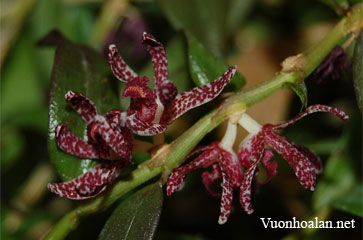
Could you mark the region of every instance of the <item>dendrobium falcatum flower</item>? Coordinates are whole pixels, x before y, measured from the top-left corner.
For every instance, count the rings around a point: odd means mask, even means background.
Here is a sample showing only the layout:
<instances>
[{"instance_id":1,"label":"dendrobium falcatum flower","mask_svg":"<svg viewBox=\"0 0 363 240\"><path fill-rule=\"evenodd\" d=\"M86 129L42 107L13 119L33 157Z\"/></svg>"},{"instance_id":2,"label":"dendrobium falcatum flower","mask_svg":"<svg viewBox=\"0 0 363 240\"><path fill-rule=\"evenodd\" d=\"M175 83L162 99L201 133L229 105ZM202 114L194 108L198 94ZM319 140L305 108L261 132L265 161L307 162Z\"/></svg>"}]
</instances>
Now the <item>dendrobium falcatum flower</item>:
<instances>
[{"instance_id":1,"label":"dendrobium falcatum flower","mask_svg":"<svg viewBox=\"0 0 363 240\"><path fill-rule=\"evenodd\" d=\"M98 114L95 104L89 99L79 93L68 91L65 96L66 100L71 106L87 123L86 130L88 141L82 139L72 133L65 124L61 124L56 127L55 132L56 143L60 149L69 154L74 155L80 158L99 159L104 159L104 162L91 169L82 175L68 182L56 183L52 183L48 184L48 189L54 193L62 197L72 199L84 199L93 197L105 190L106 186L118 176L126 165L132 162L131 156L132 152L133 135L129 129L125 127L125 114L117 110L113 110L103 115Z\"/></svg>"},{"instance_id":2,"label":"dendrobium falcatum flower","mask_svg":"<svg viewBox=\"0 0 363 240\"><path fill-rule=\"evenodd\" d=\"M191 171L202 167L205 168L212 166L212 172L205 171L202 175L203 182L208 192L213 196L220 196L211 190L211 186L217 179L222 178L222 188L221 211L218 223L222 224L226 222L230 213L233 194L233 188L240 188L240 202L244 210L250 215L253 211L251 205L251 187L258 163L261 163L266 169L268 176L262 184L269 182L272 177L276 174L277 162L271 160L275 154L270 150L265 148L268 146L279 153L288 163L293 169L301 184L306 188L310 190L314 190L316 174L322 172L322 166L319 157L310 150L302 146L296 144L274 132L274 130L279 130L289 126L309 114L316 112L330 112L344 120L349 118L347 114L337 108L321 105L314 105L309 107L303 112L294 118L279 124L267 124L262 126L255 121L245 113L241 117L238 122L243 127L250 133L242 142L239 148L238 156L233 152L232 148L236 134L236 126L230 122L223 140L219 143L215 142L205 147L199 148L190 153L186 159L198 154L200 154L196 159L175 169L170 175L167 184L167 195L169 196L181 188L185 175ZM242 168L246 169L242 175Z\"/></svg>"},{"instance_id":3,"label":"dendrobium falcatum flower","mask_svg":"<svg viewBox=\"0 0 363 240\"><path fill-rule=\"evenodd\" d=\"M212 165L212 172L206 171L202 173L202 180L207 190L212 196L218 197L221 195L212 191L212 183L221 178L222 178L222 194L221 199L220 214L218 222L222 224L226 222L230 213L233 196L233 188L239 187L242 180L242 176L241 167L236 154L232 149L233 143L235 141L237 126L229 121L227 130L225 135L221 142L214 142L207 146L199 148L190 153L186 159L198 154L200 154L196 159L175 169L170 175L167 184L167 195L169 196L182 187L184 176L193 170L203 167L204 169Z\"/></svg>"},{"instance_id":4,"label":"dendrobium falcatum flower","mask_svg":"<svg viewBox=\"0 0 363 240\"><path fill-rule=\"evenodd\" d=\"M168 78L168 65L165 50L162 44L155 40L153 36L147 33L143 33L143 43L151 56L154 70L154 90L149 89L147 85L149 80L146 76L140 77L127 65L119 54L116 45L110 45L108 57L112 71L119 80L126 83L126 86L122 96L131 98L131 102L127 112L126 124L135 134L142 135L153 135L164 132L169 124L170 124L177 118L189 110L208 102L218 96L223 89L233 77L236 70L235 66L231 67L221 76L212 82L202 86L196 87L184 93L177 94L177 88Z\"/></svg>"},{"instance_id":5,"label":"dendrobium falcatum flower","mask_svg":"<svg viewBox=\"0 0 363 240\"><path fill-rule=\"evenodd\" d=\"M246 139L241 143L238 155L241 164L246 170L244 174L240 189L240 202L244 210L250 215L253 211L251 204L251 184L256 171L257 164L260 162L266 167L268 175L268 180L276 174L277 163L272 161L273 153L265 147L268 146L281 155L293 169L301 184L305 188L313 191L315 186L316 174L322 172L322 165L318 156L308 149L302 146L298 145L283 137L273 131L283 129L293 124L305 116L312 113L319 112L329 112L344 120L350 118L347 114L337 108L321 105L312 105L293 119L277 124L268 124L261 126L246 114L242 115L239 123L250 133Z\"/></svg>"}]
</instances>

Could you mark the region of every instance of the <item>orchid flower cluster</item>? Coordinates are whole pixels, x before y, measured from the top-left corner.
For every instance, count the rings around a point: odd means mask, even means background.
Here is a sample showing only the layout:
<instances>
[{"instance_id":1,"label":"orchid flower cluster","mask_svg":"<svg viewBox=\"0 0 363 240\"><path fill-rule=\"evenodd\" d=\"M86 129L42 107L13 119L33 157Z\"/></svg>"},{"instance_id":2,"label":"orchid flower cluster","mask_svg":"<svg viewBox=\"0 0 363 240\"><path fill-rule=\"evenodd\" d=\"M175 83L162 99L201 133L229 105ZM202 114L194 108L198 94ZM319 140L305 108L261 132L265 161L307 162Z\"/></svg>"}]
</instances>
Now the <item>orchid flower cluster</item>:
<instances>
[{"instance_id":1,"label":"orchid flower cluster","mask_svg":"<svg viewBox=\"0 0 363 240\"><path fill-rule=\"evenodd\" d=\"M86 123L86 140L73 134L65 124L58 125L55 130L55 136L58 147L66 153L82 158L103 160L100 164L75 179L65 182L48 184L48 189L61 197L72 199L85 199L93 197L104 191L121 173L125 166L132 163L133 135L150 136L165 132L168 125L187 111L210 101L217 97L233 77L236 71L236 66L229 67L225 73L212 82L192 89L186 92L178 94L176 86L168 79L168 64L164 47L149 34L144 32L142 42L151 56L154 72L154 90L148 87L149 79L145 76L139 76L128 66L119 54L116 45L109 45L108 61L113 73L118 79L126 84L122 97L130 97L130 105L126 112L115 109L103 114L99 114L94 103L81 93L70 91L65 94L65 99ZM336 108L322 105L313 105L292 119L279 124L266 124L262 126L255 121L244 112L230 118L225 136L220 142L214 142L207 146L198 148L189 154L182 165L175 169L168 178L166 190L168 197L181 188L185 175L195 169L211 167L211 171L205 171L202 175L202 180L208 192L213 196L217 197L221 196L220 214L218 222L222 224L226 222L230 214L232 204L234 188L240 188L240 202L244 210L249 214L253 212L251 201L252 182L258 171L259 163L266 168L268 176L263 184L269 182L277 172L277 162L272 160L274 155L273 150L282 156L293 169L301 184L305 188L313 191L316 179L316 174L322 172L322 165L318 156L310 150L291 141L279 135L275 131L288 127L307 115L316 112L329 112L344 120L348 119L348 115ZM236 136L238 123L250 133L242 142L237 153L232 149ZM222 178L222 193L217 193L212 190L212 184ZM192 157L196 157L193 161L185 162Z\"/></svg>"},{"instance_id":2,"label":"orchid flower cluster","mask_svg":"<svg viewBox=\"0 0 363 240\"><path fill-rule=\"evenodd\" d=\"M87 139L85 140L73 134L65 124L58 125L55 130L55 136L58 147L64 152L81 158L94 159L102 159L102 163L76 178L67 182L48 184L48 189L61 197L72 199L85 199L93 197L99 194L120 175L124 167L132 162L133 134L145 136L150 136L165 132L166 128L176 119L187 111L210 101L217 97L233 77L236 71L236 66L231 67L217 79L209 83L178 94L176 86L168 79L168 64L164 47L148 33L144 33L142 41L151 56L154 70L154 89L152 90L147 86L149 79L145 76L140 77L128 66L119 54L115 45L109 45L108 61L112 71L117 78L127 84L121 97L131 97L130 106L126 112L115 109L100 116L94 103L81 93L70 91L66 93L65 98L70 105L82 118L87 123L86 130Z\"/></svg>"},{"instance_id":3,"label":"orchid flower cluster","mask_svg":"<svg viewBox=\"0 0 363 240\"><path fill-rule=\"evenodd\" d=\"M312 113L319 112L329 112L344 120L349 119L348 115L339 109L323 105L312 105L292 119L278 124L266 124L262 126L245 113L238 119L238 123L250 133L241 143L237 154L233 151L232 147L235 141L237 130L237 123L235 120L230 120L225 134L221 142L214 142L207 146L198 148L190 153L185 160L198 155L193 161L183 164L172 172L169 176L167 184L167 195L169 196L182 187L185 175L194 170L201 168L207 168L211 166L211 171L206 170L202 175L202 181L206 189L212 196L221 197L219 224L224 224L227 220L230 214L232 204L234 188L239 188L240 192L240 202L246 213L251 214L253 211L251 203L251 196L252 182L258 171L259 163L265 168L268 176L266 180L259 184L264 184L270 181L272 177L276 175L278 166L277 162L272 160L274 155L273 150L282 156L292 168L295 174L303 187L312 191L314 190L316 178L316 174L322 172L322 165L318 156L310 150L291 141L277 134L275 130L283 129L293 124L305 116ZM215 193L212 189L212 184L222 177L222 194Z\"/></svg>"}]
</instances>

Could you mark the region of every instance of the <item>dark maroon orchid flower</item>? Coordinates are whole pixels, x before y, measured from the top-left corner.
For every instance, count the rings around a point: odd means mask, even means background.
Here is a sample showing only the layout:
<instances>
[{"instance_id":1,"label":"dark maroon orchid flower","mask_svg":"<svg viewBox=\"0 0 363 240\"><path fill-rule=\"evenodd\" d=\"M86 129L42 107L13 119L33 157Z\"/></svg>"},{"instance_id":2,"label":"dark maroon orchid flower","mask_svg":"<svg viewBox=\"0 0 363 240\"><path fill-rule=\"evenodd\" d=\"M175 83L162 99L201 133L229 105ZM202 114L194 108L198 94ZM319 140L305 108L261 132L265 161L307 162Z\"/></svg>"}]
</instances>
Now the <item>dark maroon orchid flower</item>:
<instances>
[{"instance_id":1,"label":"dark maroon orchid flower","mask_svg":"<svg viewBox=\"0 0 363 240\"><path fill-rule=\"evenodd\" d=\"M131 98L130 106L127 113L126 124L135 134L142 135L154 135L165 131L168 125L172 123L177 118L189 110L199 106L212 100L219 95L223 89L233 77L236 70L235 66L229 68L221 77L210 83L190 90L181 94L177 94L177 88L168 78L168 65L165 50L162 44L155 40L151 34L143 33L143 42L152 59L154 71L154 91L147 87L149 80L146 76L140 77L127 65L119 54L115 45L109 45L109 63L114 74L120 81L126 82L126 86L122 96Z\"/></svg>"},{"instance_id":2,"label":"dark maroon orchid flower","mask_svg":"<svg viewBox=\"0 0 363 240\"><path fill-rule=\"evenodd\" d=\"M350 63L346 61L347 57L346 51L340 46L336 46L324 60L315 70L308 78L308 80L310 80L314 81L318 85L323 83L326 79L330 78L334 80L336 80L340 78L345 70L351 66L351 63Z\"/></svg>"},{"instance_id":3,"label":"dark maroon orchid flower","mask_svg":"<svg viewBox=\"0 0 363 240\"><path fill-rule=\"evenodd\" d=\"M244 210L249 214L253 212L251 205L251 189L252 181L257 171L257 166L259 162L266 168L268 175L267 179L262 184L269 182L272 177L276 175L277 162L271 160L275 154L270 150L266 149L266 145L270 147L278 153L282 155L293 169L301 184L307 189L314 190L316 174L322 172L322 166L319 157L307 148L296 144L281 136L274 132L274 130L279 130L289 126L309 114L316 112L329 112L345 120L348 119L348 115L336 108L322 105L312 105L293 119L276 125L268 124L261 126L246 114L243 114L238 123L248 130L250 134L241 144L237 158L232 148L236 132L236 126L230 123L227 129L226 135L220 143L215 142L205 147L199 148L190 153L186 159L198 154L200 155L191 162L182 165L173 171L170 175L167 184L167 195L169 196L181 188L185 175L191 171L202 167L205 168L212 166L212 172L205 171L202 175L203 182L208 192L213 196L220 196L211 190L212 184L218 179L222 178L222 188L221 211L218 223L222 224L226 222L230 213L233 195L233 188L240 188L240 202ZM242 176L242 167L246 169Z\"/></svg>"},{"instance_id":4,"label":"dark maroon orchid flower","mask_svg":"<svg viewBox=\"0 0 363 240\"><path fill-rule=\"evenodd\" d=\"M236 153L231 149L236 135L236 125L229 122L229 125L225 136L221 142L215 142L207 146L196 149L187 156L186 160L191 157L199 154L199 156L194 160L175 169L170 175L167 184L167 195L169 196L182 187L184 176L193 170L203 167L204 168L212 167L212 172L206 171L202 173L202 180L208 192L213 196L220 197L220 194L216 193L212 190L212 184L218 179L222 178L222 191L220 211L219 224L224 224L227 220L230 214L233 197L233 188L239 187L242 180L242 174L240 165Z\"/></svg>"},{"instance_id":5,"label":"dark maroon orchid flower","mask_svg":"<svg viewBox=\"0 0 363 240\"><path fill-rule=\"evenodd\" d=\"M131 162L133 136L131 131L125 127L125 115L118 110L113 110L103 115L99 115L93 102L81 94L70 91L66 93L65 98L72 107L87 123L86 129L88 141L82 139L72 133L65 124L61 124L56 127L55 132L56 141L59 148L67 153L81 158L98 159L105 159L106 161L91 169L82 175L68 182L48 184L48 189L54 193L62 197L72 199L84 199L92 197L102 192L110 182L112 182L121 172L124 167Z\"/></svg>"},{"instance_id":6,"label":"dark maroon orchid flower","mask_svg":"<svg viewBox=\"0 0 363 240\"><path fill-rule=\"evenodd\" d=\"M293 119L284 122L279 124L267 124L261 127L256 132L256 127L241 144L238 155L241 165L246 168L240 188L240 201L243 208L250 215L253 211L251 204L251 186L253 178L255 174L258 163L261 162L266 168L268 175L267 183L276 173L277 162L272 161L273 153L269 150L265 146L269 146L283 157L293 169L301 184L305 188L313 191L315 186L316 174L322 172L322 166L319 157L310 150L302 146L298 145L283 137L273 131L283 129L293 124L305 116L312 113L319 112L329 112L344 120L349 118L347 114L337 108L321 105L312 105ZM245 127L248 121L243 115L240 121L241 125Z\"/></svg>"}]
</instances>

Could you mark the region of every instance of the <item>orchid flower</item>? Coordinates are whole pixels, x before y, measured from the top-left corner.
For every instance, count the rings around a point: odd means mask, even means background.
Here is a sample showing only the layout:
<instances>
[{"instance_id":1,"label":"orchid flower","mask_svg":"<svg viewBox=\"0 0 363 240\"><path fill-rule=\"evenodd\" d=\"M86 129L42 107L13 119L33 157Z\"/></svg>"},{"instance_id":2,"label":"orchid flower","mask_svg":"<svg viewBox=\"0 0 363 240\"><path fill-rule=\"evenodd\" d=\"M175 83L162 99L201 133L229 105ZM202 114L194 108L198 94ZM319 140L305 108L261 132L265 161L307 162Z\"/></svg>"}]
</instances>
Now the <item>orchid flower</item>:
<instances>
[{"instance_id":1,"label":"orchid flower","mask_svg":"<svg viewBox=\"0 0 363 240\"><path fill-rule=\"evenodd\" d=\"M149 136L164 132L169 124L170 124L177 118L189 110L199 106L212 100L220 94L220 93L233 77L236 71L236 66L231 67L221 76L212 82L192 89L178 95L176 86L168 79L168 65L165 50L162 44L155 40L153 36L144 32L142 41L151 56L154 70L154 91L147 87L149 80L146 76L140 77L128 66L119 54L116 45L110 45L109 48L108 60L114 75L121 81L127 83L122 96L131 98L131 102L127 112L126 124L135 134Z\"/></svg>"},{"instance_id":2,"label":"orchid flower","mask_svg":"<svg viewBox=\"0 0 363 240\"><path fill-rule=\"evenodd\" d=\"M115 179L121 172L124 167L131 162L133 136L131 131L125 127L124 114L117 110L113 110L103 115L98 114L95 104L89 99L79 93L68 91L65 96L67 101L71 106L87 123L86 130L88 141L82 139L72 133L65 124L61 124L56 127L55 132L56 143L61 150L67 153L81 158L98 159L103 159L107 160L78 177L67 182L48 184L48 189L61 197L72 199L84 199L93 197L105 190L107 185Z\"/></svg>"},{"instance_id":3,"label":"orchid flower","mask_svg":"<svg viewBox=\"0 0 363 240\"><path fill-rule=\"evenodd\" d=\"M238 123L251 133L246 138L241 144L238 155L241 165L246 168L240 188L240 202L244 210L250 215L253 211L251 204L251 186L253 178L256 172L257 165L260 161L266 167L268 175L267 182L276 174L277 162L272 161L273 152L265 148L268 146L281 155L293 169L301 184L305 188L313 191L315 186L316 174L322 172L322 165L318 156L310 150L302 146L298 145L283 137L277 134L274 130L279 130L288 127L307 115L317 112L329 112L346 121L350 117L340 109L322 105L312 105L292 119L278 124L266 124L261 126L246 114L242 115Z\"/></svg>"},{"instance_id":4,"label":"orchid flower","mask_svg":"<svg viewBox=\"0 0 363 240\"><path fill-rule=\"evenodd\" d=\"M202 180L207 190L212 196L218 197L221 195L214 192L211 187L214 182L222 177L222 191L220 211L219 224L224 224L227 220L230 214L233 195L233 188L239 187L242 180L242 174L240 165L236 154L232 148L236 135L237 126L229 121L226 133L221 142L216 142L204 147L198 148L189 154L186 159L199 154L199 155L196 159L177 168L169 176L167 184L167 195L169 196L181 188L185 175L192 171L202 167L205 168L212 167L211 173L208 170L202 173Z\"/></svg>"},{"instance_id":5,"label":"orchid flower","mask_svg":"<svg viewBox=\"0 0 363 240\"><path fill-rule=\"evenodd\" d=\"M169 176L167 184L167 195L169 196L182 187L185 175L194 170L203 167L203 168L212 167L212 172L205 171L202 175L203 182L208 192L213 196L221 196L211 190L212 185L217 179L222 178L222 186L221 209L218 223L222 224L226 222L230 213L233 195L233 188L240 188L240 202L244 210L250 215L253 211L251 205L251 188L253 177L255 176L258 163L261 163L266 168L268 176L262 184L269 182L272 177L276 175L277 166L277 162L272 161L274 154L271 150L266 149L266 145L270 147L278 153L282 155L293 169L301 184L307 189L314 190L316 174L322 172L322 166L319 157L310 150L302 146L296 144L274 132L274 130L279 130L288 127L307 115L316 112L330 112L344 120L349 118L347 114L337 108L321 105L314 105L309 107L303 112L294 118L279 124L266 124L262 126L246 114L242 115L238 122L243 127L250 133L242 142L239 149L237 158L232 148L236 135L236 126L229 121L226 133L221 142L215 142L205 147L198 148L192 152L187 156L186 160L195 155L200 154L196 159L177 168ZM242 176L242 167L246 169Z\"/></svg>"}]
</instances>

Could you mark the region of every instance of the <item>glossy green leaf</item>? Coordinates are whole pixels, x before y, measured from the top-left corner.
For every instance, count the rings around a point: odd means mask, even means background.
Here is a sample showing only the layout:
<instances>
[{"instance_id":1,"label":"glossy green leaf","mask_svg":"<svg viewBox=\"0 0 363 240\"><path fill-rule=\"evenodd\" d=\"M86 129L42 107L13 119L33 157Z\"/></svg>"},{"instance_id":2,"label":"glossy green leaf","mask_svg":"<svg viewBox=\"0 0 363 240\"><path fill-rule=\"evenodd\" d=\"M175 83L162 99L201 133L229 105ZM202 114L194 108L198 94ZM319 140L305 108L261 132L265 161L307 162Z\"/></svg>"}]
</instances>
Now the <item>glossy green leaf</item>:
<instances>
[{"instance_id":1,"label":"glossy green leaf","mask_svg":"<svg viewBox=\"0 0 363 240\"><path fill-rule=\"evenodd\" d=\"M188 31L207 47L209 51L213 52L216 56L221 57L225 47L226 41L230 35L235 29L249 10L252 5L252 1L227 0L223 1L217 0L186 0L182 1L176 0L157 0L157 2L174 28L178 30L184 30Z\"/></svg>"},{"instance_id":2,"label":"glossy green leaf","mask_svg":"<svg viewBox=\"0 0 363 240\"><path fill-rule=\"evenodd\" d=\"M147 186L136 192L129 197L124 201L122 201L118 207L114 211L102 230L98 239L101 240L115 240L152 239L155 231L158 224L162 208L163 196L162 187L161 183L158 182Z\"/></svg>"},{"instance_id":3,"label":"glossy green leaf","mask_svg":"<svg viewBox=\"0 0 363 240\"><path fill-rule=\"evenodd\" d=\"M363 217L362 206L363 187L362 184L359 184L350 191L345 194L341 197L337 199L332 203L333 207L334 207L341 210L358 216Z\"/></svg>"},{"instance_id":4,"label":"glossy green leaf","mask_svg":"<svg viewBox=\"0 0 363 240\"><path fill-rule=\"evenodd\" d=\"M52 31L41 43L44 45L57 45L51 79L50 97L49 106L49 123L48 148L51 160L61 177L64 181L69 180L83 173L88 169L96 165L96 161L85 159L81 159L65 153L58 149L56 145L54 131L56 126L62 123L66 124L74 134L81 137L85 137L85 130L86 124L77 113L70 108L64 98L65 93L70 90L76 91L85 95L95 103L100 114L104 113L118 107L118 95L115 86L111 86L111 82L107 77L111 72L104 56L93 50L87 47L73 43L64 38L58 33Z\"/></svg>"},{"instance_id":5,"label":"glossy green leaf","mask_svg":"<svg viewBox=\"0 0 363 240\"><path fill-rule=\"evenodd\" d=\"M353 63L353 80L356 97L358 106L361 112L363 112L363 32L361 32L359 37L357 40L354 52Z\"/></svg>"},{"instance_id":6,"label":"glossy green leaf","mask_svg":"<svg viewBox=\"0 0 363 240\"><path fill-rule=\"evenodd\" d=\"M292 90L297 94L301 101L303 109L305 107L307 107L307 103L308 99L307 94L307 90L306 86L304 82L298 83L290 83L288 82L284 83L284 85L285 88L290 88Z\"/></svg>"},{"instance_id":7,"label":"glossy green leaf","mask_svg":"<svg viewBox=\"0 0 363 240\"><path fill-rule=\"evenodd\" d=\"M189 62L189 67L192 78L195 84L199 86L206 84L216 79L224 73L228 69L229 65L217 58L211 53L195 38L191 34L187 33L188 48ZM231 81L230 86L233 86L233 90L236 91L241 89L245 83L245 80L242 75L237 72L233 79Z\"/></svg>"}]
</instances>

